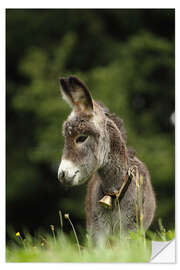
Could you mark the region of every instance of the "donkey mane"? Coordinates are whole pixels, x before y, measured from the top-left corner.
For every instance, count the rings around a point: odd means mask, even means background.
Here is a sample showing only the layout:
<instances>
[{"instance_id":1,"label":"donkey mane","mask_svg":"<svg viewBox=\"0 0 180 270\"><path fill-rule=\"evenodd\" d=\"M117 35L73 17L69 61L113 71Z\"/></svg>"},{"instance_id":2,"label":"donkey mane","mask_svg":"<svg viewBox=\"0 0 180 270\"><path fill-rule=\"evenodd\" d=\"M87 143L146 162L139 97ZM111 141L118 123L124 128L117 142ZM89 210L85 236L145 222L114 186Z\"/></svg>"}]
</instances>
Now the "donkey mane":
<instances>
[{"instance_id":1,"label":"donkey mane","mask_svg":"<svg viewBox=\"0 0 180 270\"><path fill-rule=\"evenodd\" d=\"M100 101L96 101L96 104L97 102L99 106L100 105L104 112L107 117L112 120L120 131L123 139L126 144L127 141L127 136L126 131L124 125L124 121L118 117L115 113L111 113L108 108L104 105L104 103ZM128 155L130 158L134 158L136 153L136 152L131 146L126 148L128 148Z\"/></svg>"},{"instance_id":2,"label":"donkey mane","mask_svg":"<svg viewBox=\"0 0 180 270\"><path fill-rule=\"evenodd\" d=\"M97 102L102 108L106 116L112 120L116 125L120 131L122 136L124 140L125 143L127 141L127 137L125 127L124 129L124 124L123 120L120 119L115 113L111 113L107 107L100 101L97 101Z\"/></svg>"}]
</instances>

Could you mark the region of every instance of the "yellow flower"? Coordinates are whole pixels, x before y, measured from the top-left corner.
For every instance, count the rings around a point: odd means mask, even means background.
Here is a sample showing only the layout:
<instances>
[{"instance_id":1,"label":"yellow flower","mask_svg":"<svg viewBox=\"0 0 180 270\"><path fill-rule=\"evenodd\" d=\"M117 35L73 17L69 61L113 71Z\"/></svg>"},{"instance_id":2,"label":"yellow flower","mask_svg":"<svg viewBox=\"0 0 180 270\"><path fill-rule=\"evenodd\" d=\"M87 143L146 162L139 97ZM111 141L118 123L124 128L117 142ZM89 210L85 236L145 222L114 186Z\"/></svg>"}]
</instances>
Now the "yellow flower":
<instances>
[{"instance_id":1,"label":"yellow flower","mask_svg":"<svg viewBox=\"0 0 180 270\"><path fill-rule=\"evenodd\" d=\"M20 236L20 232L17 232L16 235L18 238Z\"/></svg>"}]
</instances>

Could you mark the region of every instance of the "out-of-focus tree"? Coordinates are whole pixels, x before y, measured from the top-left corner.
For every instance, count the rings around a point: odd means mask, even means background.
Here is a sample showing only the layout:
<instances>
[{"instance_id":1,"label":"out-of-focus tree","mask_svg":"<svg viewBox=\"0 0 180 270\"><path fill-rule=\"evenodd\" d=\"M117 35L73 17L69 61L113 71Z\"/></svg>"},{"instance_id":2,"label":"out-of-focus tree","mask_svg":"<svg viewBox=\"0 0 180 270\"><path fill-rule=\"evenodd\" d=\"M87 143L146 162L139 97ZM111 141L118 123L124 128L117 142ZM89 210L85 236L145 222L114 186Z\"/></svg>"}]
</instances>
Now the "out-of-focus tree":
<instances>
[{"instance_id":1,"label":"out-of-focus tree","mask_svg":"<svg viewBox=\"0 0 180 270\"><path fill-rule=\"evenodd\" d=\"M168 228L173 226L174 218L174 128L170 121L170 117L174 110L174 10L25 10L7 10L7 17L7 223L16 227L25 226L31 229L46 227L50 224L58 222L58 209L70 212L78 223L84 224L84 207L85 185L67 190L57 182L57 169L59 164L64 142L61 131L62 124L70 111L69 107L61 98L59 91L58 77L73 74L77 75L86 82L94 98L101 101L124 120L128 138L128 144L135 148L138 156L147 164L150 170L153 184L155 188L158 206L156 218L161 217Z\"/></svg>"}]
</instances>

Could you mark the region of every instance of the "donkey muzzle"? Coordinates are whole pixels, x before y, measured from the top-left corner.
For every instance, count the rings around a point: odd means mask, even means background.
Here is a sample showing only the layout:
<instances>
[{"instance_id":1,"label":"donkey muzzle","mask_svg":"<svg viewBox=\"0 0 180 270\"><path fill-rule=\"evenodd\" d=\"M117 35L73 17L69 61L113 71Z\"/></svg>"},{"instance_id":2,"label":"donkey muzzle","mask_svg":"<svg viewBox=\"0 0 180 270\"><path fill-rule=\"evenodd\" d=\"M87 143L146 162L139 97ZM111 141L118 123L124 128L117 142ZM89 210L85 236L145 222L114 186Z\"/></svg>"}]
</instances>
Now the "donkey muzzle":
<instances>
[{"instance_id":1,"label":"donkey muzzle","mask_svg":"<svg viewBox=\"0 0 180 270\"><path fill-rule=\"evenodd\" d=\"M76 175L75 173L73 176L69 176L68 173L69 172L66 172L62 170L62 172L61 170L58 174L58 179L62 184L69 185L74 185L74 182Z\"/></svg>"},{"instance_id":2,"label":"donkey muzzle","mask_svg":"<svg viewBox=\"0 0 180 270\"><path fill-rule=\"evenodd\" d=\"M60 164L58 171L58 180L64 184L72 185L75 184L75 180L76 180L78 173L79 175L79 170L77 168L71 161L63 159Z\"/></svg>"}]
</instances>

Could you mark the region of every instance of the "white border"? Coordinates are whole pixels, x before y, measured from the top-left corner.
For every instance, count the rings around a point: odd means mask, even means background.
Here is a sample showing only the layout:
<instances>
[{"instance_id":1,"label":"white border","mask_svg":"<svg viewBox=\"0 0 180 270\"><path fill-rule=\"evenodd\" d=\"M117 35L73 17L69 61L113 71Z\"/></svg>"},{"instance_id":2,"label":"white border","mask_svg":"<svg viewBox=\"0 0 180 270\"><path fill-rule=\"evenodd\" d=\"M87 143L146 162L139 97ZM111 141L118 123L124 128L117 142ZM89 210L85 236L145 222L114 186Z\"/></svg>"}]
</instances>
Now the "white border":
<instances>
[{"instance_id":1,"label":"white border","mask_svg":"<svg viewBox=\"0 0 180 270\"><path fill-rule=\"evenodd\" d=\"M177 33L179 30L179 16L178 1L159 1L155 0L147 1L138 1L140 0L132 1L107 1L107 3L93 0L89 3L80 1L76 1L67 3L67 1L61 2L62 1L46 2L44 1L40 3L36 0L31 0L31 2L19 1L10 1L6 0L1 4L0 17L1 40L0 44L1 74L1 83L0 100L1 104L0 108L1 112L0 116L1 122L1 126L0 147L1 151L0 174L0 205L1 209L0 238L0 265L1 269L12 267L18 267L18 269L25 268L23 263L9 264L5 263L5 9L8 8L176 8L176 28L178 31L176 31L176 48L180 48L179 36ZM177 69L179 73L178 65L179 55L178 50L176 50L176 180L176 206L179 206L179 188L178 179L180 182L179 165L179 151L180 147L178 138L180 138L179 125L180 125L179 114L179 95L178 76ZM134 268L140 269L145 267L153 267L157 268L161 267L165 268L170 266L169 264L156 265L148 264L123 264L125 263L117 264L108 264L101 264L103 270L116 269L130 269ZM50 267L71 267L80 269L96 267L99 268L100 264L72 264L59 264L53 263ZM179 234L177 230L176 231L176 264L171 264L171 268L178 267L179 262L177 257L178 253ZM179 218L178 212L176 209L176 230L178 228ZM33 267L38 268L40 267L42 263L33 263ZM45 269L49 269L49 264L45 262L42 266ZM25 267L29 269L33 268L30 262Z\"/></svg>"},{"instance_id":2,"label":"white border","mask_svg":"<svg viewBox=\"0 0 180 270\"><path fill-rule=\"evenodd\" d=\"M1 219L0 228L0 262L5 261L5 52L5 13L1 8L0 13L1 36L0 49L1 56L0 54L1 64L1 81L0 100L1 104L0 105L0 111L1 109L0 118L0 125L1 129L0 136L0 152L1 154L0 167L0 216L1 214L0 221Z\"/></svg>"},{"instance_id":3,"label":"white border","mask_svg":"<svg viewBox=\"0 0 180 270\"><path fill-rule=\"evenodd\" d=\"M35 0L27 1L18 0L14 1L7 0L3 3L1 4L3 9L6 8L39 8L43 9L48 8L50 9L55 8L55 9L62 8L101 8L99 9L105 8L110 9L115 8L115 9L119 8L123 9L124 8L137 8L135 9L142 8L174 8L178 5L178 0L172 1L155 0L147 1L138 0L134 1L133 0L119 1L115 0L107 1L99 1L95 0L87 1L79 1L81 0L71 1L39 1Z\"/></svg>"}]
</instances>

